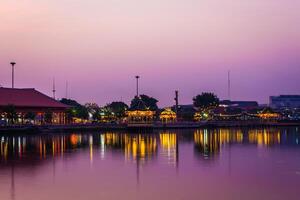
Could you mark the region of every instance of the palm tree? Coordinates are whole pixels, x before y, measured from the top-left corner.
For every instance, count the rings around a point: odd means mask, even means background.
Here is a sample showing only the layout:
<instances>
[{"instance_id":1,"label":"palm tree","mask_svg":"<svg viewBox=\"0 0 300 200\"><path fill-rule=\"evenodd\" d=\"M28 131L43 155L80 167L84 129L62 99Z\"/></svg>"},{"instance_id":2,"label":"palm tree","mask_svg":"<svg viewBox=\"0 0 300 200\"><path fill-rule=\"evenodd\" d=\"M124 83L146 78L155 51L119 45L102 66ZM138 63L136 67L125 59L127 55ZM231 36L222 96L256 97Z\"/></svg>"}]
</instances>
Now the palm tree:
<instances>
[{"instance_id":1,"label":"palm tree","mask_svg":"<svg viewBox=\"0 0 300 200\"><path fill-rule=\"evenodd\" d=\"M3 110L6 115L6 117L8 121L9 124L14 124L15 122L18 118L18 116L14 105L7 105Z\"/></svg>"},{"instance_id":2,"label":"palm tree","mask_svg":"<svg viewBox=\"0 0 300 200\"><path fill-rule=\"evenodd\" d=\"M36 117L36 113L32 112L27 112L25 115L25 119L27 120L34 121Z\"/></svg>"},{"instance_id":3,"label":"palm tree","mask_svg":"<svg viewBox=\"0 0 300 200\"><path fill-rule=\"evenodd\" d=\"M46 123L50 123L51 124L52 123L53 113L51 110L48 110L45 112L44 119Z\"/></svg>"}]
</instances>

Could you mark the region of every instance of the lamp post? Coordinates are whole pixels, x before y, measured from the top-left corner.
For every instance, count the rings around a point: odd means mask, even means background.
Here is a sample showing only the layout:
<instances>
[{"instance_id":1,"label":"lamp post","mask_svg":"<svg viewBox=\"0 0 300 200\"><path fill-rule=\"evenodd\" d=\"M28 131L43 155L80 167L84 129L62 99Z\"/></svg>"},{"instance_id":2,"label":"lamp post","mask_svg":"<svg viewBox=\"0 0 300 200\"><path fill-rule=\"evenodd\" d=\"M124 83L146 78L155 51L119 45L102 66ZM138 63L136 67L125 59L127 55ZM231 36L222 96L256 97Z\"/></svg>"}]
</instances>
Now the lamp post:
<instances>
[{"instance_id":1,"label":"lamp post","mask_svg":"<svg viewBox=\"0 0 300 200\"><path fill-rule=\"evenodd\" d=\"M17 63L14 62L9 63L11 64L12 68L12 88L14 88L14 65Z\"/></svg>"},{"instance_id":2,"label":"lamp post","mask_svg":"<svg viewBox=\"0 0 300 200\"><path fill-rule=\"evenodd\" d=\"M139 93L138 89L140 88L138 88L139 84L138 86L138 79L141 77L139 76L135 76L136 80L136 93L137 95L135 96L139 97Z\"/></svg>"}]
</instances>

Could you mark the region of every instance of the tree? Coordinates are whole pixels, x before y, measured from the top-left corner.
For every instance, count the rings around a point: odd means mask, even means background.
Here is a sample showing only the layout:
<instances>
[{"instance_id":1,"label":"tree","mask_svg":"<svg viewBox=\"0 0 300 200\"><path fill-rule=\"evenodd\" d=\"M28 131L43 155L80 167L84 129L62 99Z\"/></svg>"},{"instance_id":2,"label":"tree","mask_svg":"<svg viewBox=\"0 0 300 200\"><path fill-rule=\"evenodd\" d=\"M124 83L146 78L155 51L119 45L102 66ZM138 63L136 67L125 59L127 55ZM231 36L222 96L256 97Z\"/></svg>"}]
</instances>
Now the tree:
<instances>
[{"instance_id":1,"label":"tree","mask_svg":"<svg viewBox=\"0 0 300 200\"><path fill-rule=\"evenodd\" d=\"M63 98L63 99L60 100L60 102L73 107L70 111L68 111L67 115L70 115L67 117L77 117L83 119L88 119L89 115L88 108L87 108L84 106L83 106L76 101L75 100Z\"/></svg>"},{"instance_id":2,"label":"tree","mask_svg":"<svg viewBox=\"0 0 300 200\"><path fill-rule=\"evenodd\" d=\"M214 108L218 106L219 104L219 100L217 96L214 93L204 92L200 95L198 95L193 98L193 105L199 109L201 110L205 110Z\"/></svg>"},{"instance_id":3,"label":"tree","mask_svg":"<svg viewBox=\"0 0 300 200\"><path fill-rule=\"evenodd\" d=\"M87 119L89 118L89 114L88 109L83 106L79 107L77 107L76 110L76 117L83 119Z\"/></svg>"},{"instance_id":4,"label":"tree","mask_svg":"<svg viewBox=\"0 0 300 200\"><path fill-rule=\"evenodd\" d=\"M62 103L73 107L78 107L83 106L76 101L71 99L69 99L63 98L59 101Z\"/></svg>"},{"instance_id":5,"label":"tree","mask_svg":"<svg viewBox=\"0 0 300 200\"><path fill-rule=\"evenodd\" d=\"M154 111L158 109L157 102L158 104L158 100L152 97L150 97L146 95L142 94L142 95L139 96L141 97L136 97L133 99L132 99L130 107L132 108L136 107L137 103L138 105L141 100L144 103L147 108Z\"/></svg>"},{"instance_id":6,"label":"tree","mask_svg":"<svg viewBox=\"0 0 300 200\"><path fill-rule=\"evenodd\" d=\"M103 108L102 106L100 113L101 111L101 115L100 117L102 121L110 121L115 120L115 114L111 109L109 106L104 106Z\"/></svg>"},{"instance_id":7,"label":"tree","mask_svg":"<svg viewBox=\"0 0 300 200\"><path fill-rule=\"evenodd\" d=\"M44 117L44 121L47 123L50 123L51 125L53 117L53 112L51 110L47 110L45 113Z\"/></svg>"},{"instance_id":8,"label":"tree","mask_svg":"<svg viewBox=\"0 0 300 200\"><path fill-rule=\"evenodd\" d=\"M128 109L128 105L123 102L113 102L107 105L107 106L111 112L113 112L118 119L120 119L124 117L125 115L126 110Z\"/></svg>"},{"instance_id":9,"label":"tree","mask_svg":"<svg viewBox=\"0 0 300 200\"><path fill-rule=\"evenodd\" d=\"M34 121L36 117L36 113L32 112L27 112L25 115L25 119L33 121L33 119Z\"/></svg>"},{"instance_id":10,"label":"tree","mask_svg":"<svg viewBox=\"0 0 300 200\"><path fill-rule=\"evenodd\" d=\"M72 108L68 108L70 109L67 109L65 113L66 115L66 119L68 123L71 123L73 119L76 115L75 116L76 110Z\"/></svg>"},{"instance_id":11,"label":"tree","mask_svg":"<svg viewBox=\"0 0 300 200\"><path fill-rule=\"evenodd\" d=\"M92 114L92 118L94 121L99 120L100 120L101 116L100 115L100 108L98 109Z\"/></svg>"},{"instance_id":12,"label":"tree","mask_svg":"<svg viewBox=\"0 0 300 200\"><path fill-rule=\"evenodd\" d=\"M87 110L89 113L93 114L97 112L97 110L98 112L100 108L99 107L96 103L86 103L84 106Z\"/></svg>"},{"instance_id":13,"label":"tree","mask_svg":"<svg viewBox=\"0 0 300 200\"><path fill-rule=\"evenodd\" d=\"M6 118L7 118L9 123L12 124L14 124L17 119L18 119L18 114L17 116L16 110L14 105L8 105L6 106L5 106L3 110L4 112L5 114L6 112Z\"/></svg>"}]
</instances>

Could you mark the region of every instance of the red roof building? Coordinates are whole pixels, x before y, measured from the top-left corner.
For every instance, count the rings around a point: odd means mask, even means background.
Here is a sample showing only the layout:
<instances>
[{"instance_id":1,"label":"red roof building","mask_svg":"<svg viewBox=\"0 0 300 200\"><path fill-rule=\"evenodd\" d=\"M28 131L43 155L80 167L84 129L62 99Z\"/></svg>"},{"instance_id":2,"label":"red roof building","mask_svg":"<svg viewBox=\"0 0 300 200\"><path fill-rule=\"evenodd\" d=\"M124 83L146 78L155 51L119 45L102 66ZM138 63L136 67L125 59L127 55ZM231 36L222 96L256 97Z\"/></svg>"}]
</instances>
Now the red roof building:
<instances>
[{"instance_id":1,"label":"red roof building","mask_svg":"<svg viewBox=\"0 0 300 200\"><path fill-rule=\"evenodd\" d=\"M50 112L53 113L52 122L57 124L61 123L65 123L65 112L70 106L64 104L32 88L21 89L9 88L0 88L0 112L3 119L6 113L5 112L5 108L9 106L13 106L18 114L21 118L25 116L27 112L32 112L36 114L36 119L41 123L43 123L43 119L46 112Z\"/></svg>"}]
</instances>

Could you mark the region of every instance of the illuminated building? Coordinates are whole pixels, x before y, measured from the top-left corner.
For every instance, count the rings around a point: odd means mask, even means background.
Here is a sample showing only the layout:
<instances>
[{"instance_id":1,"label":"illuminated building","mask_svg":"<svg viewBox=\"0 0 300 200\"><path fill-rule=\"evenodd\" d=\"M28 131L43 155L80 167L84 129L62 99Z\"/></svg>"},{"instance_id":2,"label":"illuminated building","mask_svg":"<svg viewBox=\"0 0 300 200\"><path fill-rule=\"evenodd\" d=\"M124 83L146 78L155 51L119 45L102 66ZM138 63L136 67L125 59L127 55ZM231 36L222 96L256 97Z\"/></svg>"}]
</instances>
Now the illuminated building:
<instances>
[{"instance_id":1,"label":"illuminated building","mask_svg":"<svg viewBox=\"0 0 300 200\"><path fill-rule=\"evenodd\" d=\"M167 108L163 111L162 111L159 117L162 122L164 123L168 123L175 122L177 117L176 118L176 114L175 112L170 109L172 108Z\"/></svg>"},{"instance_id":2,"label":"illuminated building","mask_svg":"<svg viewBox=\"0 0 300 200\"><path fill-rule=\"evenodd\" d=\"M199 112L199 111L195 113L194 116L194 121L208 120L209 118L209 113L207 112Z\"/></svg>"},{"instance_id":3,"label":"illuminated building","mask_svg":"<svg viewBox=\"0 0 300 200\"><path fill-rule=\"evenodd\" d=\"M139 98L138 99L135 105L131 106L131 108L127 111L126 112L128 127L152 127L155 113L155 111L151 111L150 109L146 107L145 103Z\"/></svg>"},{"instance_id":4,"label":"illuminated building","mask_svg":"<svg viewBox=\"0 0 300 200\"><path fill-rule=\"evenodd\" d=\"M280 118L280 114L276 112L275 112L270 108L265 108L265 109L258 113L258 115L261 119L266 120L276 120Z\"/></svg>"},{"instance_id":5,"label":"illuminated building","mask_svg":"<svg viewBox=\"0 0 300 200\"><path fill-rule=\"evenodd\" d=\"M5 113L8 106L13 107L16 113L17 117L15 123L21 124L26 123L26 114L30 113L34 113L34 118L32 121L36 124L44 124L47 113L50 113L51 117L51 123L56 124L66 124L66 115L65 113L69 106L59 102L52 98L45 95L34 89L28 88L26 89L0 88L0 122L8 121L8 117L9 113Z\"/></svg>"}]
</instances>

